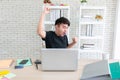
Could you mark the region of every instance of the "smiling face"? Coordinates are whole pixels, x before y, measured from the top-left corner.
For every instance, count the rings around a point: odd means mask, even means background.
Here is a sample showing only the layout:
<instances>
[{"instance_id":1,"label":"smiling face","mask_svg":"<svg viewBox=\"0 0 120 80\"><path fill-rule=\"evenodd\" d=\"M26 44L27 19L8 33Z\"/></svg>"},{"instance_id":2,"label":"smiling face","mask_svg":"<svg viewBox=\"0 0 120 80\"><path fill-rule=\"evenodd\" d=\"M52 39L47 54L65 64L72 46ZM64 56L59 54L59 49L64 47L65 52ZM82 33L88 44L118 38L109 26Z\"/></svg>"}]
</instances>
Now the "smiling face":
<instances>
[{"instance_id":1,"label":"smiling face","mask_svg":"<svg viewBox=\"0 0 120 80\"><path fill-rule=\"evenodd\" d=\"M60 24L59 24L55 26L55 32L57 35L58 36L64 36L67 32L69 27L68 24L62 24L64 23Z\"/></svg>"}]
</instances>

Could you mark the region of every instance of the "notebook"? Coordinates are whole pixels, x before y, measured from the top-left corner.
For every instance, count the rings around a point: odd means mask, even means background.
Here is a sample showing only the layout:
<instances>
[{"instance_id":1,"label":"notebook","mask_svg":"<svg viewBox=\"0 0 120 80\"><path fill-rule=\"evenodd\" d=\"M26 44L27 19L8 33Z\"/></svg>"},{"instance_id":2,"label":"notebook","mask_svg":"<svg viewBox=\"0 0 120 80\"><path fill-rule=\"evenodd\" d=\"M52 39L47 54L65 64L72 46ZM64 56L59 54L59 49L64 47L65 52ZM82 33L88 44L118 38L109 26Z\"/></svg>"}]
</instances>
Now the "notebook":
<instances>
[{"instance_id":1,"label":"notebook","mask_svg":"<svg viewBox=\"0 0 120 80\"><path fill-rule=\"evenodd\" d=\"M13 61L13 59L8 59L6 60L0 60L0 68L8 68L12 65Z\"/></svg>"},{"instance_id":2,"label":"notebook","mask_svg":"<svg viewBox=\"0 0 120 80\"><path fill-rule=\"evenodd\" d=\"M80 80L89 80L91 78L98 78L99 76L102 77L104 76L105 79L106 75L110 75L109 65L108 60L103 60L89 64L84 67L82 75Z\"/></svg>"},{"instance_id":3,"label":"notebook","mask_svg":"<svg viewBox=\"0 0 120 80\"><path fill-rule=\"evenodd\" d=\"M102 76L97 76L85 79L79 79L82 80L112 80L110 76L111 75L100 75Z\"/></svg>"},{"instance_id":4,"label":"notebook","mask_svg":"<svg viewBox=\"0 0 120 80\"><path fill-rule=\"evenodd\" d=\"M120 63L118 62L109 63L108 60L102 60L100 61L86 65L84 69L80 80L100 80L98 79L103 80L120 80Z\"/></svg>"},{"instance_id":5,"label":"notebook","mask_svg":"<svg viewBox=\"0 0 120 80\"><path fill-rule=\"evenodd\" d=\"M68 71L72 70L71 71L77 70L78 62L78 49L41 49L42 57L42 70L70 70Z\"/></svg>"},{"instance_id":6,"label":"notebook","mask_svg":"<svg viewBox=\"0 0 120 80\"><path fill-rule=\"evenodd\" d=\"M111 78L114 79L120 79L120 62L114 62L109 64L111 73Z\"/></svg>"},{"instance_id":7,"label":"notebook","mask_svg":"<svg viewBox=\"0 0 120 80\"><path fill-rule=\"evenodd\" d=\"M32 65L32 61L31 58L27 58L23 59L17 59L17 66L25 66L23 67L27 66L31 66ZM23 61L24 60L26 60L28 61L24 64L20 64L22 60Z\"/></svg>"}]
</instances>

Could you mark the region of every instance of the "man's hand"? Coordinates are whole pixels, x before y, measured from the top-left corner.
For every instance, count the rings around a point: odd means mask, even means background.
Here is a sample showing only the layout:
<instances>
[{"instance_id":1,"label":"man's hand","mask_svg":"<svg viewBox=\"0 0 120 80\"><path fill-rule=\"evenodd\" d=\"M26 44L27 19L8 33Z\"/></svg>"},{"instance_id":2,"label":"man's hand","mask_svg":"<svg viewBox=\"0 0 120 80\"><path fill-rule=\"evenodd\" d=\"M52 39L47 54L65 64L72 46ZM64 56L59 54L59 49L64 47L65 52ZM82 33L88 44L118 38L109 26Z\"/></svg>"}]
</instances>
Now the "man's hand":
<instances>
[{"instance_id":1,"label":"man's hand","mask_svg":"<svg viewBox=\"0 0 120 80\"><path fill-rule=\"evenodd\" d=\"M67 48L71 48L72 47L76 44L78 40L77 37L73 37L75 38L72 38L72 43L69 44Z\"/></svg>"},{"instance_id":2,"label":"man's hand","mask_svg":"<svg viewBox=\"0 0 120 80\"><path fill-rule=\"evenodd\" d=\"M44 13L47 14L50 12L50 8L47 6L45 6L44 9Z\"/></svg>"},{"instance_id":3,"label":"man's hand","mask_svg":"<svg viewBox=\"0 0 120 80\"><path fill-rule=\"evenodd\" d=\"M73 43L77 43L78 40L77 37L73 37L75 38L72 38Z\"/></svg>"}]
</instances>

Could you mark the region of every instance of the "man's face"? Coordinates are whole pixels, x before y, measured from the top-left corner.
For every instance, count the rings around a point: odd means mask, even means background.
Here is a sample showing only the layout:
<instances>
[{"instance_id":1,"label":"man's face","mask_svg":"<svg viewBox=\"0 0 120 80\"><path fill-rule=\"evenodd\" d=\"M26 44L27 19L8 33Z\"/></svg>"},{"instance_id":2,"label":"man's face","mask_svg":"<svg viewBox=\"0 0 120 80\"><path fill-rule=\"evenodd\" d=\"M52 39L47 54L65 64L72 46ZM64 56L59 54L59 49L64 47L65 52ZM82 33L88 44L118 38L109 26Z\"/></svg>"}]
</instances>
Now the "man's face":
<instances>
[{"instance_id":1,"label":"man's face","mask_svg":"<svg viewBox=\"0 0 120 80\"><path fill-rule=\"evenodd\" d=\"M56 32L58 36L63 36L67 33L68 29L68 24L58 24L60 25L56 25Z\"/></svg>"}]
</instances>

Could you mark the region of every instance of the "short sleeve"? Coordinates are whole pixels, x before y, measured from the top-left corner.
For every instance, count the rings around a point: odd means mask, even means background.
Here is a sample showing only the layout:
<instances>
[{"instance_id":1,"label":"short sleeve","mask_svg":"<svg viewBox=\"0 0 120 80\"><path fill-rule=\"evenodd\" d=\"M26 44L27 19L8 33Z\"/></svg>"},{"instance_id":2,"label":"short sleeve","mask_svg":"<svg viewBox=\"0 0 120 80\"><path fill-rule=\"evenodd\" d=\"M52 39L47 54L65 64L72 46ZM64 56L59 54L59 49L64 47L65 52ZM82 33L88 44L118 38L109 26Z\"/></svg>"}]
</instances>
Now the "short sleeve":
<instances>
[{"instance_id":1,"label":"short sleeve","mask_svg":"<svg viewBox=\"0 0 120 80\"><path fill-rule=\"evenodd\" d=\"M51 35L51 31L46 31L46 37L41 39L44 41L48 38L47 37Z\"/></svg>"}]
</instances>

